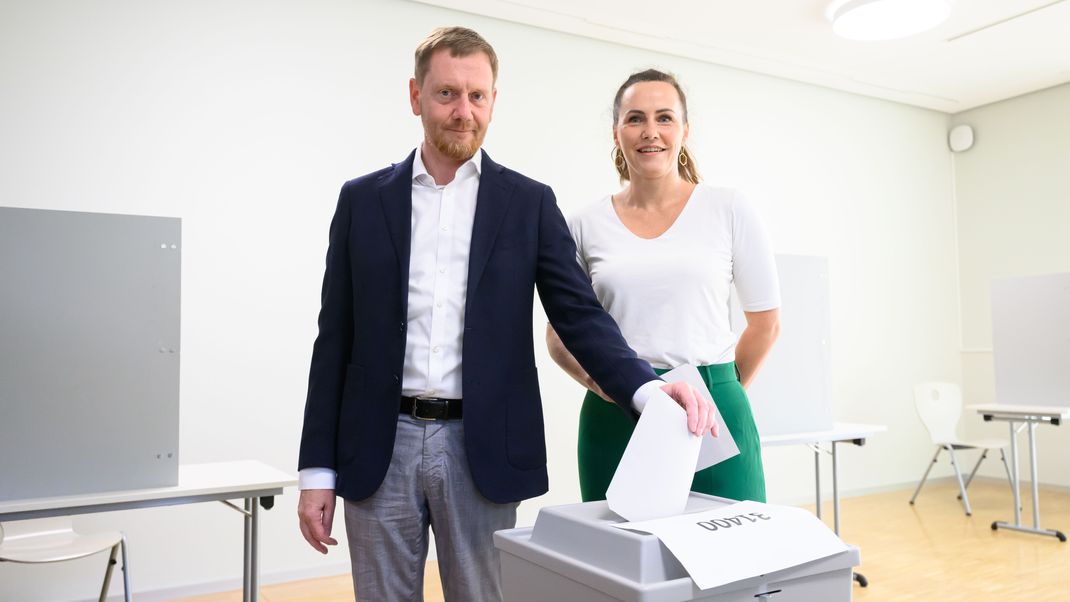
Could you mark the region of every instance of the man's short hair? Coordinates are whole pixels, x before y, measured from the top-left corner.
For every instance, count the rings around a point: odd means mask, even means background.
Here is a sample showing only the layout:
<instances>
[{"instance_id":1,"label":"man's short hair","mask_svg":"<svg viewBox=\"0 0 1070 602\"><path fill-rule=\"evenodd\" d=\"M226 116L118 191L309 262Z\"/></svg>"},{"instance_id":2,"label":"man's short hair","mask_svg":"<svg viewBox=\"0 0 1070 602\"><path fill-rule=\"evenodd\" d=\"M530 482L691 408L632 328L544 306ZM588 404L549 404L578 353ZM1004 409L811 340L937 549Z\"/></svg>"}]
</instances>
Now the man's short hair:
<instances>
[{"instance_id":1,"label":"man's short hair","mask_svg":"<svg viewBox=\"0 0 1070 602\"><path fill-rule=\"evenodd\" d=\"M429 69L431 57L438 49L449 49L451 57L465 57L477 52L484 52L489 60L495 84L498 72L498 60L495 52L491 45L475 31L467 28L454 26L436 28L417 46L415 53L415 78L417 85L421 85L424 77Z\"/></svg>"}]
</instances>

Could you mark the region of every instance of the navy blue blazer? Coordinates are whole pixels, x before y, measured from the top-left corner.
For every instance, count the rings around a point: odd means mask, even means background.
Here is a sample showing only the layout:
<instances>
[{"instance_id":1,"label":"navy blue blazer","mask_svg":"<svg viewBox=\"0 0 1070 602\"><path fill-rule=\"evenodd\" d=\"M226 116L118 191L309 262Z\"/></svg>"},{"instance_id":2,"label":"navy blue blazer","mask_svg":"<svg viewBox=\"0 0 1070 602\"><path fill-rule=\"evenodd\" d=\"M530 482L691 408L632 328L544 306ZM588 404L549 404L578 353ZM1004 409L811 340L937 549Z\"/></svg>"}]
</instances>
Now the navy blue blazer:
<instances>
[{"instance_id":1,"label":"navy blue blazer","mask_svg":"<svg viewBox=\"0 0 1070 602\"><path fill-rule=\"evenodd\" d=\"M576 249L551 188L495 163L484 152L471 241L463 339L462 378L466 453L475 485L486 498L497 503L520 501L548 491L543 415L533 348L532 310L535 288L551 323L572 354L608 395L629 405L636 388L657 377L645 361L638 359L597 299L589 281L576 260ZM317 337L313 349L298 468L325 467L337 471L336 494L355 501L370 497L382 483L391 459L399 410L405 349L411 224L411 190L414 153L403 162L345 183L331 224Z\"/></svg>"}]
</instances>

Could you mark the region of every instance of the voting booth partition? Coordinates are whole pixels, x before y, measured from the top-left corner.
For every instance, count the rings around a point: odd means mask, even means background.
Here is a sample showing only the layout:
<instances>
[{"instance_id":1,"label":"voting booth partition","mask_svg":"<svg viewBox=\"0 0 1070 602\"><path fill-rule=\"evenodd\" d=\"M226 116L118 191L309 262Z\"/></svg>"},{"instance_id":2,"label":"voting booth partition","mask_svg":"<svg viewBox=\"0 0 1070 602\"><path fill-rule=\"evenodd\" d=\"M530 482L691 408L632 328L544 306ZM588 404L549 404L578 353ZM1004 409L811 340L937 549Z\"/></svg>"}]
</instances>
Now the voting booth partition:
<instances>
[{"instance_id":1,"label":"voting booth partition","mask_svg":"<svg viewBox=\"0 0 1070 602\"><path fill-rule=\"evenodd\" d=\"M781 334L763 364L760 375L747 391L759 432L764 437L798 433L826 431L833 427L832 402L830 281L828 258L816 256L778 254L775 258L781 295L780 319L782 326ZM730 302L731 328L738 338L747 323L736 292L733 286Z\"/></svg>"},{"instance_id":2,"label":"voting booth partition","mask_svg":"<svg viewBox=\"0 0 1070 602\"><path fill-rule=\"evenodd\" d=\"M606 502L600 501L542 508L533 526L495 532L495 545L500 550L503 594L507 602L531 602L553 600L576 602L626 601L665 602L700 600L717 602L771 600L778 602L847 601L851 599L853 567L861 563L858 548L847 546L840 553L763 574L759 573L714 587L700 589L684 567L657 536L622 529L615 526L622 520L610 510ZM708 549L709 563L725 562L729 557L738 565L759 564L761 549L746 551L738 547L710 545ZM691 492L685 514L731 507L734 501ZM785 532L783 538L792 538L792 532Z\"/></svg>"},{"instance_id":3,"label":"voting booth partition","mask_svg":"<svg viewBox=\"0 0 1070 602\"><path fill-rule=\"evenodd\" d=\"M172 218L0 207L0 364L0 501L29 499L177 485L179 463L179 412L181 220Z\"/></svg>"},{"instance_id":4,"label":"voting booth partition","mask_svg":"<svg viewBox=\"0 0 1070 602\"><path fill-rule=\"evenodd\" d=\"M1070 332L1070 273L1061 273L994 279L991 286L992 330L995 379L995 401L1000 404L1035 406L1070 407Z\"/></svg>"}]
</instances>

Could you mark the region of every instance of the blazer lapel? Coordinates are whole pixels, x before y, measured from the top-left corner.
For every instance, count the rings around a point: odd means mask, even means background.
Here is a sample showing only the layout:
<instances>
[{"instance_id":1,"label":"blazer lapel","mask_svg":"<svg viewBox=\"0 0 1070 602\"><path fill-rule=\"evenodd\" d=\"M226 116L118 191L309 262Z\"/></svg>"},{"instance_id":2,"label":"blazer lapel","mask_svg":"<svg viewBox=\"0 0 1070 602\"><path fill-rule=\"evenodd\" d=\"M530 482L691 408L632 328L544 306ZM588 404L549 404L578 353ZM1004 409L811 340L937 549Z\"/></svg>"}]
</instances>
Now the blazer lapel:
<instances>
[{"instance_id":1,"label":"blazer lapel","mask_svg":"<svg viewBox=\"0 0 1070 602\"><path fill-rule=\"evenodd\" d=\"M478 289L478 285L506 211L509 206L508 202L514 186L503 174L503 168L495 162L484 152L483 154L469 257L468 279L467 290L469 295Z\"/></svg>"},{"instance_id":2,"label":"blazer lapel","mask_svg":"<svg viewBox=\"0 0 1070 602\"><path fill-rule=\"evenodd\" d=\"M416 151L414 151L402 162L394 165L394 169L383 176L379 183L380 203L397 258L401 287L408 287L411 240L412 184L413 163ZM402 298L407 299L407 295L403 294Z\"/></svg>"}]
</instances>

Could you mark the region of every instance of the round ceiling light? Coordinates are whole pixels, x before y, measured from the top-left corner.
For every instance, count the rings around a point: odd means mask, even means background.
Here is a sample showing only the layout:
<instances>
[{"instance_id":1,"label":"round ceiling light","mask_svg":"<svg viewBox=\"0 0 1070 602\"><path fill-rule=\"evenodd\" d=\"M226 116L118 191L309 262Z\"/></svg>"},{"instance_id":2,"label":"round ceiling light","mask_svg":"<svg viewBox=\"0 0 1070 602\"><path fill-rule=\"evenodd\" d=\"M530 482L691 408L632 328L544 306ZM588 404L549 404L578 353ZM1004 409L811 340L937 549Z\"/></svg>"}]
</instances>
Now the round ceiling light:
<instances>
[{"instance_id":1,"label":"round ceiling light","mask_svg":"<svg viewBox=\"0 0 1070 602\"><path fill-rule=\"evenodd\" d=\"M951 11L951 0L836 0L827 7L826 15L832 23L834 32L844 38L861 41L872 41L887 40L906 37L917 34L935 27L947 19Z\"/></svg>"}]
</instances>

